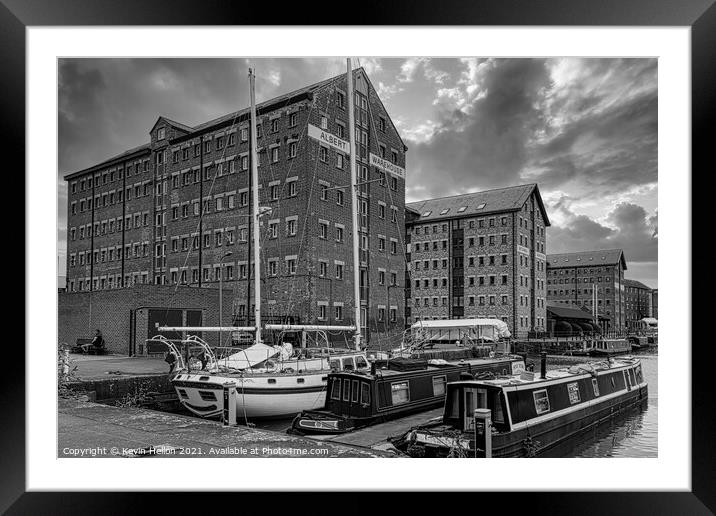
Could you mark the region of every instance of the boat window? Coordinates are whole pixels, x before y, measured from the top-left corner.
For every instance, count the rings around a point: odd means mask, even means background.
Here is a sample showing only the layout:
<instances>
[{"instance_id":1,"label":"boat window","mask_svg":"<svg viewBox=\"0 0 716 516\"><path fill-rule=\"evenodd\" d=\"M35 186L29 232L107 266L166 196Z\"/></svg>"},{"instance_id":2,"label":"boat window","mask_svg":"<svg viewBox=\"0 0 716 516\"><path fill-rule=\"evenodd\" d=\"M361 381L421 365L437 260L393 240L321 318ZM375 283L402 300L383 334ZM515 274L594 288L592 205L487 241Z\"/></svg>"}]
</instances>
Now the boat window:
<instances>
[{"instance_id":1,"label":"boat window","mask_svg":"<svg viewBox=\"0 0 716 516\"><path fill-rule=\"evenodd\" d=\"M391 384L392 404L395 405L409 402L410 398L409 389L409 385L407 381L405 382L397 382Z\"/></svg>"},{"instance_id":2,"label":"boat window","mask_svg":"<svg viewBox=\"0 0 716 516\"><path fill-rule=\"evenodd\" d=\"M335 378L333 380L332 378L331 393L331 399L340 400L341 379Z\"/></svg>"},{"instance_id":3,"label":"boat window","mask_svg":"<svg viewBox=\"0 0 716 516\"><path fill-rule=\"evenodd\" d=\"M578 382L574 382L569 384L568 382L567 387L569 398L571 404L579 403L581 400Z\"/></svg>"},{"instance_id":4,"label":"boat window","mask_svg":"<svg viewBox=\"0 0 716 516\"><path fill-rule=\"evenodd\" d=\"M213 391L203 391L199 391L200 396L203 401L217 401L217 400L216 396Z\"/></svg>"},{"instance_id":5,"label":"boat window","mask_svg":"<svg viewBox=\"0 0 716 516\"><path fill-rule=\"evenodd\" d=\"M639 365L634 368L636 375L636 382L640 385L643 381L641 365Z\"/></svg>"},{"instance_id":6,"label":"boat window","mask_svg":"<svg viewBox=\"0 0 716 516\"><path fill-rule=\"evenodd\" d=\"M346 357L342 359L343 370L350 371L350 370L354 370L355 366L354 365L353 358L351 357Z\"/></svg>"},{"instance_id":7,"label":"boat window","mask_svg":"<svg viewBox=\"0 0 716 516\"><path fill-rule=\"evenodd\" d=\"M353 380L352 395L351 401L354 402L358 402L359 396L359 387L358 383L360 383L356 380Z\"/></svg>"},{"instance_id":8,"label":"boat window","mask_svg":"<svg viewBox=\"0 0 716 516\"><path fill-rule=\"evenodd\" d=\"M343 401L349 401L350 399L350 380L346 378L343 382Z\"/></svg>"},{"instance_id":9,"label":"boat window","mask_svg":"<svg viewBox=\"0 0 716 516\"><path fill-rule=\"evenodd\" d=\"M497 424L501 424L505 423L505 419L504 415L503 408L501 401L501 391L493 390L495 391L490 392L490 404L492 421Z\"/></svg>"},{"instance_id":10,"label":"boat window","mask_svg":"<svg viewBox=\"0 0 716 516\"><path fill-rule=\"evenodd\" d=\"M599 397L600 393L599 391L598 382L596 378L592 378L592 383L594 394L595 397Z\"/></svg>"},{"instance_id":11,"label":"boat window","mask_svg":"<svg viewBox=\"0 0 716 516\"><path fill-rule=\"evenodd\" d=\"M624 370L623 372L627 389L630 390L631 390L632 386L630 377L628 371L629 370Z\"/></svg>"},{"instance_id":12,"label":"boat window","mask_svg":"<svg viewBox=\"0 0 716 516\"><path fill-rule=\"evenodd\" d=\"M550 406L547 391L544 389L541 390L535 391L534 390L533 395L535 407L537 414L545 413L550 411Z\"/></svg>"},{"instance_id":13,"label":"boat window","mask_svg":"<svg viewBox=\"0 0 716 516\"><path fill-rule=\"evenodd\" d=\"M333 370L340 370L340 361L337 359L332 359L329 361L330 369Z\"/></svg>"},{"instance_id":14,"label":"boat window","mask_svg":"<svg viewBox=\"0 0 716 516\"><path fill-rule=\"evenodd\" d=\"M433 390L433 396L440 396L445 394L446 383L446 376L435 376L432 378Z\"/></svg>"},{"instance_id":15,"label":"boat window","mask_svg":"<svg viewBox=\"0 0 716 516\"><path fill-rule=\"evenodd\" d=\"M355 357L356 367L359 369L364 368L368 368L368 364L364 356L357 356Z\"/></svg>"},{"instance_id":16,"label":"boat window","mask_svg":"<svg viewBox=\"0 0 716 516\"><path fill-rule=\"evenodd\" d=\"M361 382L361 403L364 404L369 405L370 403L370 387L369 383Z\"/></svg>"},{"instance_id":17,"label":"boat window","mask_svg":"<svg viewBox=\"0 0 716 516\"><path fill-rule=\"evenodd\" d=\"M448 394L445 406L444 418L448 419L453 418L459 418L459 410L460 390L452 388Z\"/></svg>"}]
</instances>

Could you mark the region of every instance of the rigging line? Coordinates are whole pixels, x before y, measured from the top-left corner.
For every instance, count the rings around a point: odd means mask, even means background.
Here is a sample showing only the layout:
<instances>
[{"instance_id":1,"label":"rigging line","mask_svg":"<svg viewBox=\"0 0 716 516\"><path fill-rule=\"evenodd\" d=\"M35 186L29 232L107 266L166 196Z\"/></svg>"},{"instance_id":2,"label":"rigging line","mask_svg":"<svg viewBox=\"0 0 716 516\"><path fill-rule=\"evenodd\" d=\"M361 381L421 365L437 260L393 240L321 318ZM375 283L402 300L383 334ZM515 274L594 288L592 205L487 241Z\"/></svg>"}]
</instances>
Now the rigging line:
<instances>
[{"instance_id":1,"label":"rigging line","mask_svg":"<svg viewBox=\"0 0 716 516\"><path fill-rule=\"evenodd\" d=\"M401 250L408 275L408 278L411 283L411 288L413 283L412 269L407 259L407 253L400 226L400 222L399 220L400 214L398 214L398 219L396 223L398 226L398 234ZM373 132L377 137L377 132L370 102L368 102L368 112ZM390 186L388 183L388 172L383 172L386 178L386 187L389 197L391 206L394 206L394 202ZM419 304L417 307L418 317L422 318L420 307ZM409 301L404 298L404 305ZM360 58L358 58L359 67L360 65Z\"/></svg>"},{"instance_id":2,"label":"rigging line","mask_svg":"<svg viewBox=\"0 0 716 516\"><path fill-rule=\"evenodd\" d=\"M307 224L309 217L309 210L307 209L304 217L301 237L299 241L298 257L301 258L303 246L306 236ZM315 159L307 203L307 208L311 205L311 201L316 179L319 159ZM290 313L294 305L293 296L295 288L295 282L291 282L287 306L287 313ZM328 96L328 103L330 104L333 99L333 94L335 91L335 85L330 85L330 93ZM315 107L315 94L309 114L309 121L310 119L310 115ZM303 132L304 135L307 131L308 121ZM297 264L297 272L301 262L300 259ZM308 266L306 266L307 271L306 272L308 276ZM308 157L308 148L306 154ZM307 149L309 146L307 143Z\"/></svg>"},{"instance_id":3,"label":"rigging line","mask_svg":"<svg viewBox=\"0 0 716 516\"><path fill-rule=\"evenodd\" d=\"M203 242L201 242L202 224L202 220L205 213L204 208L204 199L200 197L199 201L200 207L200 213L201 215L197 224L197 231L199 234L199 247L203 246ZM186 269L189 258L194 250L190 247L187 251L183 264L180 268L180 273L182 269ZM240 110L235 112L231 125L229 129L225 134L231 133L234 128L236 124L236 120L240 111ZM217 173L216 170L209 189L208 196L210 196L217 178ZM170 303L173 301L176 294L179 286L181 282L177 281L175 285L174 291L170 299ZM224 160L228 146L226 144L223 149L221 157L218 159ZM200 182L205 181L203 176L204 170L200 169L199 172L199 178ZM200 145L204 146L205 142L200 138ZM236 144L237 152L238 150L239 143L237 140ZM199 271L200 276L203 271ZM204 151L202 148L201 150L202 154ZM223 273L223 270L220 270L220 273ZM236 172L237 176L238 178L238 172ZM223 161L221 164L223 165ZM168 314L168 308L167 311Z\"/></svg>"}]
</instances>

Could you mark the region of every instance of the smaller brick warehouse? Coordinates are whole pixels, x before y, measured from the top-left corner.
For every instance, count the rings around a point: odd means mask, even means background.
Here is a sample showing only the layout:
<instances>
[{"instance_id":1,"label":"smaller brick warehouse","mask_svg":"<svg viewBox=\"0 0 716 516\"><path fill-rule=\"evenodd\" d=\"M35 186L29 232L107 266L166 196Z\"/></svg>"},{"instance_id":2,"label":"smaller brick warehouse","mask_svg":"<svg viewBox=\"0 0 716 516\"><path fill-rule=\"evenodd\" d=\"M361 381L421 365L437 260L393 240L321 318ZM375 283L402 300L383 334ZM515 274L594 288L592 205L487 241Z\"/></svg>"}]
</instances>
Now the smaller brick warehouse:
<instances>
[{"instance_id":1,"label":"smaller brick warehouse","mask_svg":"<svg viewBox=\"0 0 716 516\"><path fill-rule=\"evenodd\" d=\"M625 308L625 285L624 272L627 266L623 250L619 249L611 249L547 255L547 297L550 305L559 306L585 307L591 312L593 308L593 291L597 290L597 313L606 321L603 330L608 331L622 331L626 328Z\"/></svg>"},{"instance_id":2,"label":"smaller brick warehouse","mask_svg":"<svg viewBox=\"0 0 716 516\"><path fill-rule=\"evenodd\" d=\"M638 323L641 319L649 317L656 317L653 302L654 290L639 281L624 279L625 291L625 319L627 329L633 330L638 328Z\"/></svg>"},{"instance_id":3,"label":"smaller brick warehouse","mask_svg":"<svg viewBox=\"0 0 716 516\"><path fill-rule=\"evenodd\" d=\"M550 225L537 184L529 184L468 194L408 203L406 217L407 247L409 268L406 280L406 322L411 323L420 319L497 318L507 323L514 336L542 330L546 327L546 254L546 228Z\"/></svg>"}]
</instances>

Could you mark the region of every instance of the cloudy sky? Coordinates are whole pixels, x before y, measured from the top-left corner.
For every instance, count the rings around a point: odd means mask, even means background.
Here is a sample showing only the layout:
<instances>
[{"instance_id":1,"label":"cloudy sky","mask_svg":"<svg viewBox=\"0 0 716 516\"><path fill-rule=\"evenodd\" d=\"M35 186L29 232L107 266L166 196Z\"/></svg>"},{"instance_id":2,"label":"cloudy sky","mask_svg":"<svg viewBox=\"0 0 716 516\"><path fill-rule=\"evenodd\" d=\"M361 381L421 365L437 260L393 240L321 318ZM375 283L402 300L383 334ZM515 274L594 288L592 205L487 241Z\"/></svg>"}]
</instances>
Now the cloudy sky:
<instances>
[{"instance_id":1,"label":"cloudy sky","mask_svg":"<svg viewBox=\"0 0 716 516\"><path fill-rule=\"evenodd\" d=\"M604 248L624 248L628 267L626 276L657 288L657 61L653 59L502 59L360 58L359 63L365 68L407 145L407 201L535 182L539 184L552 224L547 233L548 253ZM65 273L66 185L61 177L148 141L148 132L160 114L188 125L195 125L248 105L247 66L257 67L256 95L259 102L346 71L344 59L297 59L73 59L59 60L59 114L58 226L60 275Z\"/></svg>"}]
</instances>

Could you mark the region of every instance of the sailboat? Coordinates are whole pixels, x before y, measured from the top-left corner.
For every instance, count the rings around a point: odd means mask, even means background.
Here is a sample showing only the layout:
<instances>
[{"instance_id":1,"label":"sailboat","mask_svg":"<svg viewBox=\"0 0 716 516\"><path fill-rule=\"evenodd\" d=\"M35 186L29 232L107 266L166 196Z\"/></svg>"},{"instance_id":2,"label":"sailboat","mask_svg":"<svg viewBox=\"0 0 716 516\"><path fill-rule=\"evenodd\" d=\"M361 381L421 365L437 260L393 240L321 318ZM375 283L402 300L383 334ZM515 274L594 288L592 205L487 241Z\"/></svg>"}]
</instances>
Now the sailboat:
<instances>
[{"instance_id":1,"label":"sailboat","mask_svg":"<svg viewBox=\"0 0 716 516\"><path fill-rule=\"evenodd\" d=\"M271 347L262 341L260 264L259 203L259 187L256 134L255 74L249 69L251 108L250 119L253 202L252 207L253 225L254 295L254 326L242 327L159 327L159 331L235 331L252 332L254 337L252 346L223 358L217 358L211 347L203 339L191 335L183 342L202 348L200 369L191 371L190 364L185 362L176 346L163 336L151 339L164 342L172 354L177 355L176 372L171 381L183 406L197 416L212 417L222 413L224 400L222 393L225 384L234 384L236 389L236 414L246 419L253 418L292 416L302 411L320 408L325 404L328 375L331 371L370 370L366 355L361 348L360 301L358 255L358 220L356 184L355 142L353 80L351 62L348 58L347 67L350 137L350 149L352 204L354 282L355 326L292 325L266 324L264 329L282 331L281 335L300 333L300 345L296 350L288 341ZM337 349L329 346L326 332L353 332L354 349ZM306 345L310 337L316 345L311 348Z\"/></svg>"}]
</instances>

